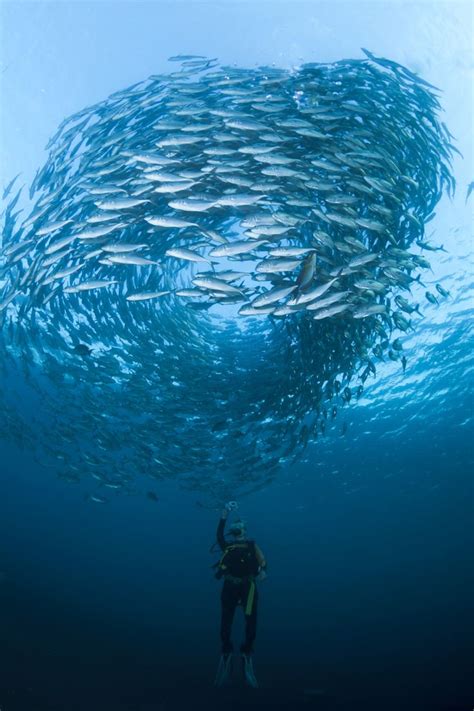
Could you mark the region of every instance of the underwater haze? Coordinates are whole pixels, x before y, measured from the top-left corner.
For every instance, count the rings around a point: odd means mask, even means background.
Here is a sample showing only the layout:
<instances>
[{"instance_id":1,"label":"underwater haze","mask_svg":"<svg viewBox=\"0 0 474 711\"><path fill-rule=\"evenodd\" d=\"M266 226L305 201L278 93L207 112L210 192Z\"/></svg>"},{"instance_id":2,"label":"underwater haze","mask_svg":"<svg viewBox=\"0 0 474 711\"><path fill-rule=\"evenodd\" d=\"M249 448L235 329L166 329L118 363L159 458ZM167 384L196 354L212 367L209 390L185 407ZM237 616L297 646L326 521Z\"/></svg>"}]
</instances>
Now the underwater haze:
<instances>
[{"instance_id":1,"label":"underwater haze","mask_svg":"<svg viewBox=\"0 0 474 711\"><path fill-rule=\"evenodd\" d=\"M172 711L193 708L460 711L474 708L473 348L473 232L474 14L470 2L332 2L81 2L4 2L0 4L0 186L2 191L0 261L0 711ZM239 506L229 520L243 519L268 561L267 578L258 583L258 623L253 662L259 688L249 688L237 672L223 689L213 686L220 654L220 581L215 580L216 530L223 505L233 499ZM243 614L234 620L234 646L243 641Z\"/></svg>"}]
</instances>

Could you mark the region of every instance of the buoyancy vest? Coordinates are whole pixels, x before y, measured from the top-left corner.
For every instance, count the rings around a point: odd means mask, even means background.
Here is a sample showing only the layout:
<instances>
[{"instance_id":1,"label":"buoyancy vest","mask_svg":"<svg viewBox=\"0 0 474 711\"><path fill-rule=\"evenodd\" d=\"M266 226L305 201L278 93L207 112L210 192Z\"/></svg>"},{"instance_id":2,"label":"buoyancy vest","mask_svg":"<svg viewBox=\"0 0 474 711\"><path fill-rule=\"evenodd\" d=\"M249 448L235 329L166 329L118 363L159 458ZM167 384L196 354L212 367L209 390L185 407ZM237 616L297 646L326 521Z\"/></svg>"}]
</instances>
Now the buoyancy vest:
<instances>
[{"instance_id":1,"label":"buoyancy vest","mask_svg":"<svg viewBox=\"0 0 474 711\"><path fill-rule=\"evenodd\" d=\"M226 577L226 576L237 581L243 581L252 578L258 574L259 570L259 565L256 553L254 541L242 541L228 544L225 549L221 558L217 566L216 578Z\"/></svg>"}]
</instances>

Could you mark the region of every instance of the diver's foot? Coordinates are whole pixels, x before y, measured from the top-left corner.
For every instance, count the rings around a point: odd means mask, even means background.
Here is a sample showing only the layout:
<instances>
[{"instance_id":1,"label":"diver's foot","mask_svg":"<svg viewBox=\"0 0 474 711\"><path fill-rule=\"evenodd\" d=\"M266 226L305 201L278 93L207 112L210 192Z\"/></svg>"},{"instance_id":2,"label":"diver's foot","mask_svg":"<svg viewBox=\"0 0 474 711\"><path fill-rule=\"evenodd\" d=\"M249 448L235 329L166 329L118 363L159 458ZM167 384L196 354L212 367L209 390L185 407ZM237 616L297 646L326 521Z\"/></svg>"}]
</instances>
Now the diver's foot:
<instances>
[{"instance_id":1,"label":"diver's foot","mask_svg":"<svg viewBox=\"0 0 474 711\"><path fill-rule=\"evenodd\" d=\"M222 654L220 659L215 681L214 684L217 687L221 687L229 683L231 679L232 671L232 653L228 653L226 654Z\"/></svg>"},{"instance_id":2,"label":"diver's foot","mask_svg":"<svg viewBox=\"0 0 474 711\"><path fill-rule=\"evenodd\" d=\"M248 654L242 654L242 661L244 677L247 685L253 688L258 688L258 683L255 676L253 668L252 657Z\"/></svg>"}]
</instances>

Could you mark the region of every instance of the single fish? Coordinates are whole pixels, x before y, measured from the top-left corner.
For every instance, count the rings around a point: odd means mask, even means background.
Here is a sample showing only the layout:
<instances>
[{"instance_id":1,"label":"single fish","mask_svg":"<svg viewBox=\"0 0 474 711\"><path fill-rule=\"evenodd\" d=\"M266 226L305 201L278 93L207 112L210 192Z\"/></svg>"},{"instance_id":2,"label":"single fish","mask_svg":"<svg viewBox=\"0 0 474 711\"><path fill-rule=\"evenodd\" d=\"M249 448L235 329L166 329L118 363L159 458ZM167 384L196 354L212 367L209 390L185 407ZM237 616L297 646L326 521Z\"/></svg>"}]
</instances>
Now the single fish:
<instances>
[{"instance_id":1,"label":"single fish","mask_svg":"<svg viewBox=\"0 0 474 711\"><path fill-rule=\"evenodd\" d=\"M193 250L181 247L177 248L168 249L165 253L165 255L179 259L200 263L210 263L210 260L204 257Z\"/></svg>"},{"instance_id":2,"label":"single fish","mask_svg":"<svg viewBox=\"0 0 474 711\"><path fill-rule=\"evenodd\" d=\"M266 307L285 298L297 288L296 284L284 287L279 287L272 289L265 293L259 296L251 302L250 307L255 308Z\"/></svg>"},{"instance_id":3,"label":"single fish","mask_svg":"<svg viewBox=\"0 0 474 711\"><path fill-rule=\"evenodd\" d=\"M184 220L178 218L161 216L154 216L150 217L146 217L145 220L150 224L155 227L169 229L181 229L191 227L198 227L197 223L194 223Z\"/></svg>"},{"instance_id":4,"label":"single fish","mask_svg":"<svg viewBox=\"0 0 474 711\"><path fill-rule=\"evenodd\" d=\"M226 243L228 244L214 248L209 252L209 256L214 257L230 257L248 253L257 249L262 245L266 243L266 240L257 240L250 242L243 240L235 240L237 241Z\"/></svg>"},{"instance_id":5,"label":"single fish","mask_svg":"<svg viewBox=\"0 0 474 711\"><path fill-rule=\"evenodd\" d=\"M112 285L118 283L114 280L91 280L66 287L63 289L64 293L74 293L93 290L106 288Z\"/></svg>"},{"instance_id":6,"label":"single fish","mask_svg":"<svg viewBox=\"0 0 474 711\"><path fill-rule=\"evenodd\" d=\"M156 265L157 262L137 255L129 254L114 254L107 258L109 259L107 260L113 264L129 265L142 266L147 266Z\"/></svg>"},{"instance_id":7,"label":"single fish","mask_svg":"<svg viewBox=\"0 0 474 711\"><path fill-rule=\"evenodd\" d=\"M127 301L131 301L133 302L151 300L155 299L160 298L171 293L170 291L160 291L156 292L145 292L130 294L126 296Z\"/></svg>"}]
</instances>

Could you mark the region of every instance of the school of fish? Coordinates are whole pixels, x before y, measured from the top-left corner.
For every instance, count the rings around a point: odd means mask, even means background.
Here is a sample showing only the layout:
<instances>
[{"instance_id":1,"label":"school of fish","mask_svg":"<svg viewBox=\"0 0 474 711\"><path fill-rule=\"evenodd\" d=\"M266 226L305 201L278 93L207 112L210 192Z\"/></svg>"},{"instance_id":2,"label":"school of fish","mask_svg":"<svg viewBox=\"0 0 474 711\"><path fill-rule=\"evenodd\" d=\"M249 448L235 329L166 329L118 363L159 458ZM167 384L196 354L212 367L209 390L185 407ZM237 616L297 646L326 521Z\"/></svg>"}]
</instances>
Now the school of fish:
<instances>
[{"instance_id":1,"label":"school of fish","mask_svg":"<svg viewBox=\"0 0 474 711\"><path fill-rule=\"evenodd\" d=\"M117 491L135 491L140 476L177 479L184 486L220 497L265 487L285 463L297 459L345 404L360 396L379 359L399 360L405 370L402 335L413 328L421 307L410 294L429 264L424 252L438 248L425 239L425 229L444 190L451 196L456 186L451 173L452 136L439 117L441 109L436 89L402 65L364 51L366 58L302 66L297 69L221 67L216 60L182 55L173 58L174 72L155 75L65 119L47 145L48 159L30 184L28 208L21 208L22 191L14 180L5 188L0 259L0 352L1 358L0 431L66 480L95 479L91 500L103 504ZM439 284L436 293L425 292L432 303L448 294Z\"/></svg>"}]
</instances>

